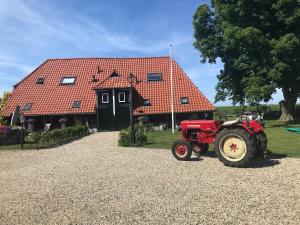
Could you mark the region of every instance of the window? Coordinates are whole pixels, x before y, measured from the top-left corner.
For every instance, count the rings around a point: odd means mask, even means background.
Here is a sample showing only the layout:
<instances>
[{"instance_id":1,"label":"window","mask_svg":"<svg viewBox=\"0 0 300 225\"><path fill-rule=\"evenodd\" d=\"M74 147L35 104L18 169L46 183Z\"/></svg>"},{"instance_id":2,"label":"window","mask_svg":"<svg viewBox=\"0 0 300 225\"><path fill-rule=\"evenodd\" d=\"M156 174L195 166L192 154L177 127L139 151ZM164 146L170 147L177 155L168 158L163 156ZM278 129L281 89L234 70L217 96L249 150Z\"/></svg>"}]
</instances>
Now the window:
<instances>
[{"instance_id":1,"label":"window","mask_svg":"<svg viewBox=\"0 0 300 225\"><path fill-rule=\"evenodd\" d=\"M118 101L121 102L126 102L125 96L125 92L119 92L118 95Z\"/></svg>"},{"instance_id":2,"label":"window","mask_svg":"<svg viewBox=\"0 0 300 225\"><path fill-rule=\"evenodd\" d=\"M102 93L102 103L109 103L109 94L107 93Z\"/></svg>"},{"instance_id":3,"label":"window","mask_svg":"<svg viewBox=\"0 0 300 225\"><path fill-rule=\"evenodd\" d=\"M160 73L149 73L147 76L147 80L150 81L161 81L162 79L162 74Z\"/></svg>"},{"instance_id":4,"label":"window","mask_svg":"<svg viewBox=\"0 0 300 225\"><path fill-rule=\"evenodd\" d=\"M26 103L23 108L23 110L27 111L31 110L32 106L32 103Z\"/></svg>"},{"instance_id":5,"label":"window","mask_svg":"<svg viewBox=\"0 0 300 225\"><path fill-rule=\"evenodd\" d=\"M44 84L44 78L41 77L36 80L36 84Z\"/></svg>"},{"instance_id":6,"label":"window","mask_svg":"<svg viewBox=\"0 0 300 225\"><path fill-rule=\"evenodd\" d=\"M182 105L183 104L188 104L188 98L186 97L181 97L180 101Z\"/></svg>"},{"instance_id":7,"label":"window","mask_svg":"<svg viewBox=\"0 0 300 225\"><path fill-rule=\"evenodd\" d=\"M144 99L143 105L146 106L150 106L150 100L148 99Z\"/></svg>"},{"instance_id":8,"label":"window","mask_svg":"<svg viewBox=\"0 0 300 225\"><path fill-rule=\"evenodd\" d=\"M61 80L60 84L64 85L73 84L75 83L76 77L63 77Z\"/></svg>"},{"instance_id":9,"label":"window","mask_svg":"<svg viewBox=\"0 0 300 225\"><path fill-rule=\"evenodd\" d=\"M81 103L82 102L77 100L73 102L72 107L73 108L80 108L81 104Z\"/></svg>"}]
</instances>

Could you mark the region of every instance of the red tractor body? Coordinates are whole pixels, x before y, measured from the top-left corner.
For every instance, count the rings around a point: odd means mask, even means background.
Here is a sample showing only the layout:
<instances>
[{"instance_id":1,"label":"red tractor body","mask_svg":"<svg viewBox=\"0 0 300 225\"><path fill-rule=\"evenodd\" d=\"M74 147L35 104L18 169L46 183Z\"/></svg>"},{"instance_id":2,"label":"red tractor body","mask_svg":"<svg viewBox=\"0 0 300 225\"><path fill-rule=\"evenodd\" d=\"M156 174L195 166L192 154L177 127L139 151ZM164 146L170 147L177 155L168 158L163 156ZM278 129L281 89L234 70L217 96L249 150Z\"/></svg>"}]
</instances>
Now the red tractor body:
<instances>
[{"instance_id":1,"label":"red tractor body","mask_svg":"<svg viewBox=\"0 0 300 225\"><path fill-rule=\"evenodd\" d=\"M184 120L186 121L182 121L180 125L182 134L182 138L183 140L194 141L201 143L206 143L210 144L214 143L216 134L221 124L219 121L213 120Z\"/></svg>"},{"instance_id":2,"label":"red tractor body","mask_svg":"<svg viewBox=\"0 0 300 225\"><path fill-rule=\"evenodd\" d=\"M208 150L208 144L214 144L215 151L220 160L226 165L233 166L246 166L255 156L260 155L266 150L267 143L267 139L265 134L263 125L259 121L239 118L239 119L233 121L223 122L215 120L186 120L181 122L180 126L182 134L182 140L174 143L172 150L173 155L179 160L185 160L189 158L193 152L197 154L205 154Z\"/></svg>"}]
</instances>

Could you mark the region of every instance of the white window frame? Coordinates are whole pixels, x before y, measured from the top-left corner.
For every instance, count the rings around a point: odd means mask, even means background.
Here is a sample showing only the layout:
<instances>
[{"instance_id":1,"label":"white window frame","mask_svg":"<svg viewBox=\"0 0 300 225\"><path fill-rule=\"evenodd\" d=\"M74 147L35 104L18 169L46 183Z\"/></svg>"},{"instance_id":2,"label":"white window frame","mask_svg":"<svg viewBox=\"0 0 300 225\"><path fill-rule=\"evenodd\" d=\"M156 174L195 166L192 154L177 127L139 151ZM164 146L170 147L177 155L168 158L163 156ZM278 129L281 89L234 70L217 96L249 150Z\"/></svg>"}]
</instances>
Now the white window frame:
<instances>
[{"instance_id":1,"label":"white window frame","mask_svg":"<svg viewBox=\"0 0 300 225\"><path fill-rule=\"evenodd\" d=\"M105 104L109 103L109 93L105 92L106 93L102 93L101 97L102 103L106 103ZM104 101L104 97L106 94L107 100L108 101Z\"/></svg>"},{"instance_id":2,"label":"white window frame","mask_svg":"<svg viewBox=\"0 0 300 225\"><path fill-rule=\"evenodd\" d=\"M183 104L189 104L189 100L188 97L181 97L180 101L182 105Z\"/></svg>"},{"instance_id":3,"label":"white window frame","mask_svg":"<svg viewBox=\"0 0 300 225\"><path fill-rule=\"evenodd\" d=\"M119 92L118 95L118 101L119 103L123 103L126 102L126 93L124 92ZM124 96L122 101L121 99L121 94Z\"/></svg>"},{"instance_id":4,"label":"white window frame","mask_svg":"<svg viewBox=\"0 0 300 225\"><path fill-rule=\"evenodd\" d=\"M76 78L77 77L63 77L61 80L61 85L70 85L75 84Z\"/></svg>"}]
</instances>

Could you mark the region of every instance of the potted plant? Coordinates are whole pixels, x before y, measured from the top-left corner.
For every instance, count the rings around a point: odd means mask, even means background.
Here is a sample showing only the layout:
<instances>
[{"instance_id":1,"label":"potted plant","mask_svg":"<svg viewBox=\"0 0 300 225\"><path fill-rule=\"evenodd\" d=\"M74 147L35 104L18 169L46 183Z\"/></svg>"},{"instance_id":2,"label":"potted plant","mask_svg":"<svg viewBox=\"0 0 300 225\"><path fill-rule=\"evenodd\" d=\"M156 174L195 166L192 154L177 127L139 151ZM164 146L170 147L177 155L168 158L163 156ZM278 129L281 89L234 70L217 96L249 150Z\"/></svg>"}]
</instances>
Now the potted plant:
<instances>
[{"instance_id":1,"label":"potted plant","mask_svg":"<svg viewBox=\"0 0 300 225\"><path fill-rule=\"evenodd\" d=\"M28 126L27 131L28 129L28 132L32 133L34 131L35 127L35 122L36 120L32 118L27 120Z\"/></svg>"},{"instance_id":2,"label":"potted plant","mask_svg":"<svg viewBox=\"0 0 300 225\"><path fill-rule=\"evenodd\" d=\"M66 128L67 122L67 118L61 118L60 120L59 118L59 122L60 124L62 129L65 128Z\"/></svg>"}]
</instances>

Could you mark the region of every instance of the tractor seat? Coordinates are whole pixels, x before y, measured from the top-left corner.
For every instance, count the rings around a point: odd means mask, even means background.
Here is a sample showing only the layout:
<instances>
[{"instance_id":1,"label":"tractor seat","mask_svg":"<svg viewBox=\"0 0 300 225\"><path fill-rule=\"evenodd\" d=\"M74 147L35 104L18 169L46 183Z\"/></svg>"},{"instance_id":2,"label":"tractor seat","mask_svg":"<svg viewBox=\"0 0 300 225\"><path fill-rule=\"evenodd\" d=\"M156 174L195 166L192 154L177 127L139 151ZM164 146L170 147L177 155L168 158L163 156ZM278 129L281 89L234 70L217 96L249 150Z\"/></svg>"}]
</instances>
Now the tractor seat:
<instances>
[{"instance_id":1,"label":"tractor seat","mask_svg":"<svg viewBox=\"0 0 300 225\"><path fill-rule=\"evenodd\" d=\"M229 126L237 124L240 122L240 118L235 119L237 120L227 121L222 124L224 126Z\"/></svg>"}]
</instances>

